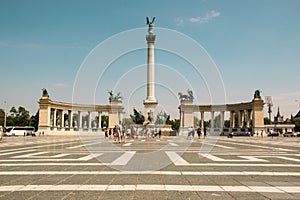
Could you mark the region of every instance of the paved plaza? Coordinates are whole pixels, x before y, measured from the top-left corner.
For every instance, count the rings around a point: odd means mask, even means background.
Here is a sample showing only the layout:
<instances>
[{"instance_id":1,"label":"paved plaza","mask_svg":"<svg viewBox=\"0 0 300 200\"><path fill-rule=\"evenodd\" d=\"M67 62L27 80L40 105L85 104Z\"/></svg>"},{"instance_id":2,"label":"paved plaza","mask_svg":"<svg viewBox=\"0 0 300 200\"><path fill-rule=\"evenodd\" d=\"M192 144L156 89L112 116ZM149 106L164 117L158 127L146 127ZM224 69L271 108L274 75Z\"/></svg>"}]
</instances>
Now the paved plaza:
<instances>
[{"instance_id":1,"label":"paved plaza","mask_svg":"<svg viewBox=\"0 0 300 200\"><path fill-rule=\"evenodd\" d=\"M114 151L104 147L108 144L91 138L83 139L77 136L39 136L35 137L5 137L0 145L0 199L123 199L252 199L300 199L300 138L238 137L230 138L218 137L216 143L212 142L207 138L195 139L187 146L183 146L171 138L167 137L159 139L153 138L148 141L144 138L132 139L124 143L114 143ZM150 170L143 166L143 158L147 160L147 154L161 154L158 160L150 160L154 163L168 163L168 165L156 170ZM127 168L131 165L135 166L139 164L143 167ZM203 146L212 147L204 151ZM100 147L93 150L87 147Z\"/></svg>"}]
</instances>

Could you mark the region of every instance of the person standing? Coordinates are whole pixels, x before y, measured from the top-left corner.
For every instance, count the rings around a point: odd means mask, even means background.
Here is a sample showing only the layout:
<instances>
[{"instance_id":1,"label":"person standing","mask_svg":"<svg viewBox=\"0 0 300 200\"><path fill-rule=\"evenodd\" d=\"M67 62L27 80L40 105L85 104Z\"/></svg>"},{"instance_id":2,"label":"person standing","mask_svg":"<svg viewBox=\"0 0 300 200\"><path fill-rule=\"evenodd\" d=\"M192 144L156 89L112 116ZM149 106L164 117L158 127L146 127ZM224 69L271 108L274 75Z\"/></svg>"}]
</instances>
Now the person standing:
<instances>
[{"instance_id":1,"label":"person standing","mask_svg":"<svg viewBox=\"0 0 300 200\"><path fill-rule=\"evenodd\" d=\"M201 128L199 127L198 126L197 131L198 139L200 139L201 135Z\"/></svg>"},{"instance_id":2,"label":"person standing","mask_svg":"<svg viewBox=\"0 0 300 200\"><path fill-rule=\"evenodd\" d=\"M109 138L108 137L108 128L106 128L105 131L105 139Z\"/></svg>"},{"instance_id":3,"label":"person standing","mask_svg":"<svg viewBox=\"0 0 300 200\"><path fill-rule=\"evenodd\" d=\"M161 138L161 134L162 132L160 128L158 134L159 138Z\"/></svg>"},{"instance_id":4,"label":"person standing","mask_svg":"<svg viewBox=\"0 0 300 200\"><path fill-rule=\"evenodd\" d=\"M0 127L0 142L2 142L3 133L3 129L1 125Z\"/></svg>"}]
</instances>

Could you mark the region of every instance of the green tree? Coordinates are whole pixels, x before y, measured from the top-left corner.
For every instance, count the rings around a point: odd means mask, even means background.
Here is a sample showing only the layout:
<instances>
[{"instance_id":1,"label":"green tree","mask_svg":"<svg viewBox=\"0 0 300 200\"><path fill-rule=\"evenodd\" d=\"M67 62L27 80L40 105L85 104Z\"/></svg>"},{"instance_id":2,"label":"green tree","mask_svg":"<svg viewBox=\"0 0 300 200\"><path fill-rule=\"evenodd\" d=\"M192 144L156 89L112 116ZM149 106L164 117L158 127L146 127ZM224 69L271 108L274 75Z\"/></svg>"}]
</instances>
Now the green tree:
<instances>
[{"instance_id":1,"label":"green tree","mask_svg":"<svg viewBox=\"0 0 300 200\"><path fill-rule=\"evenodd\" d=\"M10 110L10 114L11 115L7 116L7 126L29 126L30 124L31 117L30 116L29 111L27 111L24 107L20 106L19 107L17 110L15 107L12 107Z\"/></svg>"},{"instance_id":2,"label":"green tree","mask_svg":"<svg viewBox=\"0 0 300 200\"><path fill-rule=\"evenodd\" d=\"M294 121L295 126L294 131L296 132L300 132L300 120L295 120L297 121Z\"/></svg>"},{"instance_id":3,"label":"green tree","mask_svg":"<svg viewBox=\"0 0 300 200\"><path fill-rule=\"evenodd\" d=\"M39 116L39 109L34 116L33 114L30 119L30 126L36 127L35 128L35 130L38 130Z\"/></svg>"},{"instance_id":4,"label":"green tree","mask_svg":"<svg viewBox=\"0 0 300 200\"><path fill-rule=\"evenodd\" d=\"M170 120L166 122L168 125L171 125L173 130L178 131L179 131L180 125L180 120L178 119L173 119L175 120Z\"/></svg>"},{"instance_id":5,"label":"green tree","mask_svg":"<svg viewBox=\"0 0 300 200\"><path fill-rule=\"evenodd\" d=\"M268 117L264 117L264 124L267 125L267 124L271 124L271 121Z\"/></svg>"},{"instance_id":6,"label":"green tree","mask_svg":"<svg viewBox=\"0 0 300 200\"><path fill-rule=\"evenodd\" d=\"M10 110L10 114L14 116L17 116L18 112L16 108L13 106Z\"/></svg>"},{"instance_id":7,"label":"green tree","mask_svg":"<svg viewBox=\"0 0 300 200\"><path fill-rule=\"evenodd\" d=\"M0 109L0 126L1 124L4 128L4 123L5 119L3 118L5 118L5 114L3 109Z\"/></svg>"},{"instance_id":8,"label":"green tree","mask_svg":"<svg viewBox=\"0 0 300 200\"><path fill-rule=\"evenodd\" d=\"M16 119L17 117L17 121L16 121L19 127L20 126L26 126L30 125L30 116L29 111L27 111L24 107L20 106L18 109L17 115Z\"/></svg>"}]
</instances>

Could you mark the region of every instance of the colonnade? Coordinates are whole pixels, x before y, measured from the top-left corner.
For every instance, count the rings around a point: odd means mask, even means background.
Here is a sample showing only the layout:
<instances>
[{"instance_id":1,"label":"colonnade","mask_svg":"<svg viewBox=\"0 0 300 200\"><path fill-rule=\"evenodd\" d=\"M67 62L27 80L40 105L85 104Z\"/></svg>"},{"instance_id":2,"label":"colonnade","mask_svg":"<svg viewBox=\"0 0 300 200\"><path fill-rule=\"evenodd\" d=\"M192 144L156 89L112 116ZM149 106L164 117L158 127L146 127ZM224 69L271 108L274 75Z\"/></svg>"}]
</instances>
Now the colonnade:
<instances>
[{"instance_id":1,"label":"colonnade","mask_svg":"<svg viewBox=\"0 0 300 200\"><path fill-rule=\"evenodd\" d=\"M204 128L209 128L212 132L217 129L222 132L224 131L224 120L226 112L229 112L230 128L226 131L232 131L234 130L239 131L244 130L248 130L253 132L264 128L264 123L263 119L264 117L263 106L264 104L262 98L254 98L251 102L231 104L219 105L194 105L192 100L185 100L181 101L181 105L179 106L180 118L180 128L182 132L186 131L190 127L195 127L194 119L195 113L200 113L200 123L199 125L203 133ZM210 127L204 127L204 116L206 112L210 113ZM218 112L220 119L217 125L215 123L215 118Z\"/></svg>"},{"instance_id":2,"label":"colonnade","mask_svg":"<svg viewBox=\"0 0 300 200\"><path fill-rule=\"evenodd\" d=\"M83 113L85 113L81 111L69 110L59 109L55 108L51 108L50 115L50 127L51 129L58 128L62 128L68 131L73 129L75 130L86 129L90 129L97 130L102 128L101 124L102 116L102 112L99 112L87 111L87 119L83 121ZM92 117L93 113L97 113L97 118L96 116L94 120ZM67 118L65 118L66 113L67 111Z\"/></svg>"},{"instance_id":3,"label":"colonnade","mask_svg":"<svg viewBox=\"0 0 300 200\"><path fill-rule=\"evenodd\" d=\"M111 101L109 105L93 105L75 104L59 102L55 102L51 100L48 96L42 96L39 101L39 124L38 131L47 134L60 134L63 132L73 133L79 131L85 131L92 132L99 131L103 128L101 124L103 113L108 113L108 123L105 127L112 128L122 120L124 107L123 109L121 101Z\"/></svg>"}]
</instances>

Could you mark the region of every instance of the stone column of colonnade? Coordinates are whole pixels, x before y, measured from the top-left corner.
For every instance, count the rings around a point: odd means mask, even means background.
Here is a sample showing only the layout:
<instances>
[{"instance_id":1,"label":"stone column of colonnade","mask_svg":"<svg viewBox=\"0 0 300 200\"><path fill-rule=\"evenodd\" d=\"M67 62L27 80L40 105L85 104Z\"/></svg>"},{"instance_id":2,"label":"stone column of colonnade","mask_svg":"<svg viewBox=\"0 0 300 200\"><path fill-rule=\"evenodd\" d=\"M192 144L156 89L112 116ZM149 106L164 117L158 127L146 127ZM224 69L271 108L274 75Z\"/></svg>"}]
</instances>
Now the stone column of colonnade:
<instances>
[{"instance_id":1,"label":"stone column of colonnade","mask_svg":"<svg viewBox=\"0 0 300 200\"><path fill-rule=\"evenodd\" d=\"M204 111L201 111L201 130L203 134L204 132L204 127L205 129L204 122Z\"/></svg>"},{"instance_id":2,"label":"stone column of colonnade","mask_svg":"<svg viewBox=\"0 0 300 200\"><path fill-rule=\"evenodd\" d=\"M50 108L50 113L49 113L51 121L50 119L49 122L49 127L53 128L57 128L54 130L65 130L69 129L69 131L76 130L72 129L75 128L82 129L83 127L82 123L83 123L82 119L83 115L82 116L83 111L77 111L78 113L77 127L75 127L73 126L74 120L73 113L74 115L74 110L67 110L54 108ZM98 112L98 123L97 121L98 126L97 127L93 127L92 121L92 111L88 111L88 122L87 127L90 131L95 128L99 129L103 128L101 126L102 112ZM65 111L67 111L68 119L67 117L68 123L69 124L65 123L66 120L64 116L65 115ZM120 117L117 118L120 119ZM120 115L119 113L118 116Z\"/></svg>"},{"instance_id":3,"label":"stone column of colonnade","mask_svg":"<svg viewBox=\"0 0 300 200\"><path fill-rule=\"evenodd\" d=\"M211 121L210 128L210 132L214 132L214 113L215 115L214 111L211 111Z\"/></svg>"},{"instance_id":4,"label":"stone column of colonnade","mask_svg":"<svg viewBox=\"0 0 300 200\"><path fill-rule=\"evenodd\" d=\"M101 124L102 116L102 112L98 112L98 128L101 129L102 128Z\"/></svg>"},{"instance_id":5,"label":"stone column of colonnade","mask_svg":"<svg viewBox=\"0 0 300 200\"><path fill-rule=\"evenodd\" d=\"M238 128L239 131L242 131L239 129L244 128L249 129L251 125L251 122L253 118L253 110L251 109L244 109L246 110L230 111L230 129L232 130L234 128ZM235 124L235 116L238 115L237 120L238 120L237 127Z\"/></svg>"},{"instance_id":6,"label":"stone column of colonnade","mask_svg":"<svg viewBox=\"0 0 300 200\"><path fill-rule=\"evenodd\" d=\"M72 110L68 110L68 115L69 125L70 131L73 127L73 111Z\"/></svg>"}]
</instances>

